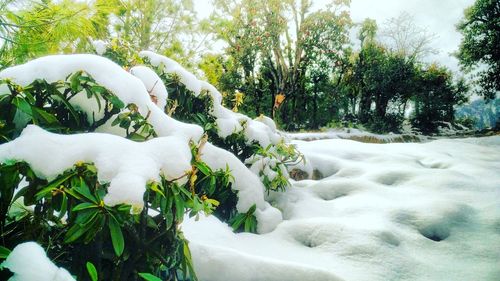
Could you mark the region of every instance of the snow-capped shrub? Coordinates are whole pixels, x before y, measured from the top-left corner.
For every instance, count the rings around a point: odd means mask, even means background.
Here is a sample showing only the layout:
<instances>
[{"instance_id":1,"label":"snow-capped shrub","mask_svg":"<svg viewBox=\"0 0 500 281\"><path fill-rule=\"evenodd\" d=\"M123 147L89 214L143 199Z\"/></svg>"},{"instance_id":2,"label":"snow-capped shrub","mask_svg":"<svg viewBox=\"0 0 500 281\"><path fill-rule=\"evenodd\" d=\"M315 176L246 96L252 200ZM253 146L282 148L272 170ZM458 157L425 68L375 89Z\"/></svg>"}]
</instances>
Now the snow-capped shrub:
<instances>
[{"instance_id":1,"label":"snow-capped shrub","mask_svg":"<svg viewBox=\"0 0 500 281\"><path fill-rule=\"evenodd\" d=\"M148 51L144 51L139 54L150 67L156 71L166 86L169 93L166 112L173 117L179 120L200 125L205 131L210 142L231 152L250 167L252 171L262 179L267 191L274 190L283 190L289 185L287 168L289 164L304 160L294 146L285 142L284 137L280 135L273 120L264 116L260 116L253 120L242 114L231 111L224 107L222 103L222 95L211 85L206 82L198 80L195 76L186 70L176 62L166 57ZM270 165L254 165L256 159L263 154L269 160L265 163L273 163Z\"/></svg>"},{"instance_id":2,"label":"snow-capped shrub","mask_svg":"<svg viewBox=\"0 0 500 281\"><path fill-rule=\"evenodd\" d=\"M163 146L173 145L165 138L142 143L135 143L109 135L110 141L103 140L100 135L86 135L86 139L81 139L79 135L63 136L42 132L24 133L17 139L3 146L0 152L2 160L0 167L3 182L2 189L2 206L8 206L11 202L22 199L24 206L34 206L34 211L17 220L6 213L6 209L2 208L2 229L7 230L3 238L10 246L19 240L36 240L48 246L51 256L57 256L63 266L78 276L85 276L84 264L88 261L98 265L102 280L109 280L116 276L121 280L127 280L141 272L152 272L169 276L176 276L177 269L181 269L193 276L188 246L178 227L187 211L192 217L200 212L210 214L218 202L196 192L196 186L204 187L203 183L196 180L196 172L185 173L175 178L168 177L167 171L158 174L158 178L147 182L144 193L139 194L143 201L136 205L134 191L124 186L136 180L140 173L140 164L150 168L144 160L129 164L127 170L135 174L118 174L108 183L102 173L112 173L103 161L109 161L109 157L103 157L106 152L113 154L113 149L109 147L94 154L96 164L80 162L55 177L48 178L49 170L37 164L35 153L23 156L21 152L15 152L14 147L25 146L35 142L46 143L55 142L63 147L67 147L62 138L71 143L76 150L85 152L85 142L90 147L96 145L96 140L115 146L115 152L126 153L124 142L137 146L151 145L152 149L162 147L160 141L167 141ZM199 157L195 156L191 167L191 157L187 159L188 168L201 167L204 163L196 161ZM69 160L59 158L67 155L66 151L62 154L54 155L52 161L62 163ZM31 152L48 148L46 144L38 148L32 145ZM115 187L118 193L112 191L113 184L123 184ZM15 195L11 191L24 185ZM11 157L19 160L6 161L5 157ZM215 181L225 180L216 174ZM180 165L178 156L174 165ZM169 161L165 154L162 161ZM154 266L162 264L161 270ZM31 166L22 160L33 163ZM148 169L149 174L155 170ZM194 147L190 151L198 151Z\"/></svg>"},{"instance_id":3,"label":"snow-capped shrub","mask_svg":"<svg viewBox=\"0 0 500 281\"><path fill-rule=\"evenodd\" d=\"M264 200L264 185L235 155L208 142L210 127L202 139L203 127L178 121L164 112L168 95L163 81L154 81L158 76L144 66L131 69L132 74L107 59L92 55L63 55L46 57L0 71L0 135L4 144L0 145L0 225L3 230L2 245L11 248L23 241L36 241L48 249L48 257L58 257L58 263L80 278L88 275L84 265L91 261L102 279L135 279L138 273L150 272L176 281L178 269L195 279L190 260L189 248L178 227L186 214L195 216L200 212L209 213L213 212L237 229L262 233L272 231L282 219L281 213ZM242 117L246 122L256 122L252 133L259 137L256 142L276 142L279 138L265 133L274 130L266 125L259 127L258 122ZM222 101L212 94L206 101L208 109L213 108L213 101ZM247 138L241 138L244 149L251 148ZM208 111L200 110L196 115L200 119ZM214 124L213 115L206 114L211 121L202 124ZM105 132L111 134L88 134L91 132ZM57 133L49 133L38 126Z\"/></svg>"}]
</instances>

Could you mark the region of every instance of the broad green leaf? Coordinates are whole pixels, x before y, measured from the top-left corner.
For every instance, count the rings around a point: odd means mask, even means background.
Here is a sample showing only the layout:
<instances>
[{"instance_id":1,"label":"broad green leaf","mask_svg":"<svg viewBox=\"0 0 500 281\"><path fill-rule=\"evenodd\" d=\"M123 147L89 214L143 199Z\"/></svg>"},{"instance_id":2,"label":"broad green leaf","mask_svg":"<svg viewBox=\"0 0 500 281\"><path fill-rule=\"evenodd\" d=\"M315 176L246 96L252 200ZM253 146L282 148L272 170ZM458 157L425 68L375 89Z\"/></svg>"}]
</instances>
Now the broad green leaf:
<instances>
[{"instance_id":1,"label":"broad green leaf","mask_svg":"<svg viewBox=\"0 0 500 281\"><path fill-rule=\"evenodd\" d=\"M70 112L76 122L77 126L80 126L80 120L76 111L74 108L68 101L58 90L54 91L55 95L57 95L60 99L60 100L66 107Z\"/></svg>"},{"instance_id":2,"label":"broad green leaf","mask_svg":"<svg viewBox=\"0 0 500 281\"><path fill-rule=\"evenodd\" d=\"M87 262L86 265L87 270L92 281L97 281L98 279L98 275L97 271L95 267L91 262Z\"/></svg>"},{"instance_id":3,"label":"broad green leaf","mask_svg":"<svg viewBox=\"0 0 500 281\"><path fill-rule=\"evenodd\" d=\"M199 169L197 170L199 170L205 175L209 175L210 173L211 172L209 167L204 163L199 163L199 162L194 165Z\"/></svg>"},{"instance_id":4,"label":"broad green leaf","mask_svg":"<svg viewBox=\"0 0 500 281\"><path fill-rule=\"evenodd\" d=\"M235 216L231 225L234 231L238 230L240 227L244 222L246 218L246 215L244 214L238 214L236 217Z\"/></svg>"},{"instance_id":5,"label":"broad green leaf","mask_svg":"<svg viewBox=\"0 0 500 281\"><path fill-rule=\"evenodd\" d=\"M32 113L33 119L35 119L40 123L51 125L58 125L59 123L56 117L53 115L49 113L48 113L41 109L36 107L32 107Z\"/></svg>"},{"instance_id":6,"label":"broad green leaf","mask_svg":"<svg viewBox=\"0 0 500 281\"><path fill-rule=\"evenodd\" d=\"M12 104L18 108L21 111L31 116L33 114L31 105L23 98L18 96L17 96L12 99Z\"/></svg>"},{"instance_id":7,"label":"broad green leaf","mask_svg":"<svg viewBox=\"0 0 500 281\"><path fill-rule=\"evenodd\" d=\"M73 189L78 193L96 204L98 204L97 199L91 193L89 188L84 179L80 177L80 180L79 185L73 186Z\"/></svg>"},{"instance_id":8,"label":"broad green leaf","mask_svg":"<svg viewBox=\"0 0 500 281\"><path fill-rule=\"evenodd\" d=\"M74 224L68 231L65 236L64 242L66 243L70 243L75 241L79 238L85 233L86 229L78 224Z\"/></svg>"},{"instance_id":9,"label":"broad green leaf","mask_svg":"<svg viewBox=\"0 0 500 281\"><path fill-rule=\"evenodd\" d=\"M120 226L117 220L112 216L110 216L108 224L110 232L112 243L115 253L117 256L121 256L123 252L124 248L124 240L122 231Z\"/></svg>"},{"instance_id":10,"label":"broad green leaf","mask_svg":"<svg viewBox=\"0 0 500 281\"><path fill-rule=\"evenodd\" d=\"M126 106L125 105L117 96L113 95L109 97L109 100L113 106L114 107L118 109L122 109Z\"/></svg>"},{"instance_id":11,"label":"broad green leaf","mask_svg":"<svg viewBox=\"0 0 500 281\"><path fill-rule=\"evenodd\" d=\"M129 135L129 139L135 141L145 141L146 139L146 137L134 132Z\"/></svg>"}]
</instances>

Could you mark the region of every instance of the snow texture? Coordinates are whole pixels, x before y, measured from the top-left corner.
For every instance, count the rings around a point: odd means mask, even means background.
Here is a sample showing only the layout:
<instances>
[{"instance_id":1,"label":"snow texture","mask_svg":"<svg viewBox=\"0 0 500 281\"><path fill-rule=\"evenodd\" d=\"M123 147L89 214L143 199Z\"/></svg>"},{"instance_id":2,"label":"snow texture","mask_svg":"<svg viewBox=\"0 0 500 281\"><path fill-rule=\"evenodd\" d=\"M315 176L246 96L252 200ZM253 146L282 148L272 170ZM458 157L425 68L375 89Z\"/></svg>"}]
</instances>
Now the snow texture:
<instances>
[{"instance_id":1,"label":"snow texture","mask_svg":"<svg viewBox=\"0 0 500 281\"><path fill-rule=\"evenodd\" d=\"M34 125L29 125L17 139L0 146L0 163L8 160L25 161L29 164L38 177L52 180L78 162L94 163L97 168L99 181L103 183L110 183L107 194L104 199L105 204L112 206L122 203L131 204L135 213L143 209L143 196L147 182L151 180L160 181L159 174L163 174L167 180L177 179L191 169L191 152L187 143L184 139L174 136L157 138L144 142L136 142L120 137L108 134L94 133L67 135L61 135L50 133ZM180 179L181 183L186 182L187 177Z\"/></svg>"},{"instance_id":2,"label":"snow texture","mask_svg":"<svg viewBox=\"0 0 500 281\"><path fill-rule=\"evenodd\" d=\"M47 256L43 248L34 242L26 242L16 246L7 258L1 265L2 266L9 269L14 275L8 281L75 281L75 280L66 269L57 267Z\"/></svg>"},{"instance_id":3,"label":"snow texture","mask_svg":"<svg viewBox=\"0 0 500 281\"><path fill-rule=\"evenodd\" d=\"M495 137L446 140L439 140L421 144L412 143L396 144L369 144L339 139L307 142L296 141L299 151L305 154L313 168L320 171L325 177L321 180L307 180L296 182L285 193L273 193L267 200L282 211L284 219L272 232L262 235L232 233L227 225L212 217L204 218L199 221L191 220L183 222L183 231L190 242L195 268L201 280L207 281L230 280L376 280L500 280L500 188L500 136Z\"/></svg>"}]
</instances>

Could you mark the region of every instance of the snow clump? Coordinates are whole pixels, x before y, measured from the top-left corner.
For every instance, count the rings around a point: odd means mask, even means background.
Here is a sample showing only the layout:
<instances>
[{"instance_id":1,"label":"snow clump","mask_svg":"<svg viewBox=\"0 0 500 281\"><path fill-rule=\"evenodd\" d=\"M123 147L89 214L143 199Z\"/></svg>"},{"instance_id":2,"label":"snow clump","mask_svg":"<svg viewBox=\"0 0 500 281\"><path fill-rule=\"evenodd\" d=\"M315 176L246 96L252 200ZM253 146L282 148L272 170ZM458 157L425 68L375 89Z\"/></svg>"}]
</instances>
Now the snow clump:
<instances>
[{"instance_id":1,"label":"snow clump","mask_svg":"<svg viewBox=\"0 0 500 281\"><path fill-rule=\"evenodd\" d=\"M57 267L47 256L43 248L35 242L26 242L17 245L2 264L0 266L7 268L14 274L9 280L12 281L76 281L66 269Z\"/></svg>"}]
</instances>

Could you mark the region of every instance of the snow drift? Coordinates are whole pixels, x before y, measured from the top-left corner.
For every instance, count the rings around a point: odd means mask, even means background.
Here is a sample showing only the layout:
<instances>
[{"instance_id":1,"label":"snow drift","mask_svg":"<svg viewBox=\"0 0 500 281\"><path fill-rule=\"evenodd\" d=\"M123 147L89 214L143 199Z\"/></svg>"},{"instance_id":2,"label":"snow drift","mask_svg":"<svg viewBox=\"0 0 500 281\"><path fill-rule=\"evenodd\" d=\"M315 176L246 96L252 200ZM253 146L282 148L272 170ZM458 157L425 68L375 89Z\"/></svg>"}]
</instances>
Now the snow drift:
<instances>
[{"instance_id":1,"label":"snow drift","mask_svg":"<svg viewBox=\"0 0 500 281\"><path fill-rule=\"evenodd\" d=\"M319 169L325 178L319 181L309 180L297 182L284 193L274 193L268 200L282 211L285 220L272 232L262 235L232 233L225 224L212 217L197 221L186 221L183 226L186 237L190 240L196 270L203 281L230 280L448 280L500 280L500 238L500 136L480 139L440 140L422 144L366 144L345 140L327 140L308 142L297 141L298 149L307 156L314 169Z\"/></svg>"}]
</instances>

